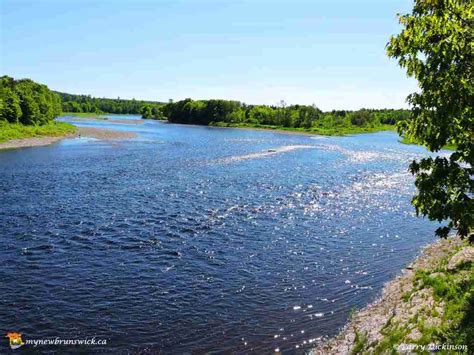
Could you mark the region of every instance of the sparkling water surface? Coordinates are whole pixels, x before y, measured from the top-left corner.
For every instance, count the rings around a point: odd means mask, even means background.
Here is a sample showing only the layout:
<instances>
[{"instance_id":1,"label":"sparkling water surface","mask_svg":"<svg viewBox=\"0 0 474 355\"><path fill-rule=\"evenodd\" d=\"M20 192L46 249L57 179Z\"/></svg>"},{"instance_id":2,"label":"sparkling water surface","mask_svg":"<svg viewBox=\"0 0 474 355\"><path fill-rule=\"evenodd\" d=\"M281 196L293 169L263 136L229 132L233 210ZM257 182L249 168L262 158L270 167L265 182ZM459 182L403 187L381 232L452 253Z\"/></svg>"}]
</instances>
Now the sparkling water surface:
<instances>
[{"instance_id":1,"label":"sparkling water surface","mask_svg":"<svg viewBox=\"0 0 474 355\"><path fill-rule=\"evenodd\" d=\"M69 139L50 146L0 151L0 330L22 332L25 338L107 338L107 346L87 350L113 353L144 352L182 353L201 352L269 353L275 351L302 352L325 336L334 335L345 323L353 307L362 307L377 297L384 283L398 273L433 238L434 224L415 216L409 202L414 191L412 178L406 169L410 161L426 153L422 147L399 144L396 133L388 132L342 137L325 137L262 131L177 125L154 121L137 124L76 120L75 125L133 131L138 134L137 138L119 141L103 141L87 138ZM5 339L0 344L0 353L9 349ZM130 116L114 116L119 119L138 119ZM46 349L59 352L58 346Z\"/></svg>"}]
</instances>

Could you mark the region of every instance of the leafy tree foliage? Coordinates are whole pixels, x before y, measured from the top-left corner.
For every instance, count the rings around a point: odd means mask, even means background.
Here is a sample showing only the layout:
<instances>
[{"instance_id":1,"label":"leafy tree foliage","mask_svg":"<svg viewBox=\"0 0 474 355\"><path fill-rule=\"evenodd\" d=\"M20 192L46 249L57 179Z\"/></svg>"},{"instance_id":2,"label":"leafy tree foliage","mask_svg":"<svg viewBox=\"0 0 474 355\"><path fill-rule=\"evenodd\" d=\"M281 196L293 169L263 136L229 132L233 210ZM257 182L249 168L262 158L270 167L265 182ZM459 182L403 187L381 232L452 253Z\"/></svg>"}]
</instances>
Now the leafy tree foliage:
<instances>
[{"instance_id":1,"label":"leafy tree foliage","mask_svg":"<svg viewBox=\"0 0 474 355\"><path fill-rule=\"evenodd\" d=\"M403 27L401 33L391 38L387 46L388 55L397 59L401 67L406 68L408 75L417 79L421 91L408 96L408 101L412 106L412 119L400 126L400 130L410 138L423 144L431 151L436 152L447 144L454 145L456 149L449 158L439 157L433 158L429 157L413 162L410 166L411 172L416 175L417 194L412 201L418 213L428 216L432 220L448 220L448 226L437 229L436 234L445 238L453 228L460 235L474 241L473 231L474 221L473 193L474 189L473 173L474 153L474 116L473 51L474 5L473 1L455 0L416 0L411 14L398 17Z\"/></svg>"},{"instance_id":2,"label":"leafy tree foliage","mask_svg":"<svg viewBox=\"0 0 474 355\"><path fill-rule=\"evenodd\" d=\"M48 123L61 113L61 99L57 94L49 90L47 86L37 83L29 79L14 80L13 78L3 75L0 79L0 120L12 123L21 123L26 125L33 124L38 125Z\"/></svg>"},{"instance_id":3,"label":"leafy tree foliage","mask_svg":"<svg viewBox=\"0 0 474 355\"><path fill-rule=\"evenodd\" d=\"M143 105L141 109L141 114L143 118L151 118L152 116L152 110L150 106L146 105Z\"/></svg>"},{"instance_id":4,"label":"leafy tree foliage","mask_svg":"<svg viewBox=\"0 0 474 355\"><path fill-rule=\"evenodd\" d=\"M88 95L76 95L58 92L62 99L62 112L69 112L102 113L127 114L140 114L145 118L163 119L162 108L163 104L158 102L144 101L132 99L132 100L101 98L95 98Z\"/></svg>"},{"instance_id":5,"label":"leafy tree foliage","mask_svg":"<svg viewBox=\"0 0 474 355\"><path fill-rule=\"evenodd\" d=\"M368 110L362 109L351 114L350 116L351 122L353 125L360 126L369 125L374 123L373 121L375 120L375 116L371 114Z\"/></svg>"},{"instance_id":6,"label":"leafy tree foliage","mask_svg":"<svg viewBox=\"0 0 474 355\"><path fill-rule=\"evenodd\" d=\"M165 118L163 112L163 106L153 105L152 110L152 115L150 118L161 120L164 120ZM149 117L144 117L147 118Z\"/></svg>"},{"instance_id":7,"label":"leafy tree foliage","mask_svg":"<svg viewBox=\"0 0 474 355\"><path fill-rule=\"evenodd\" d=\"M385 124L394 125L398 122L406 121L410 119L411 115L410 116L410 111L402 109L396 110L390 109L386 109L388 110L378 110L374 112L373 113L376 118L380 123Z\"/></svg>"},{"instance_id":8,"label":"leafy tree foliage","mask_svg":"<svg viewBox=\"0 0 474 355\"><path fill-rule=\"evenodd\" d=\"M180 101L167 103L163 109L164 116L171 122L208 125L217 123L244 124L310 129L318 125L329 126L348 126L353 125L363 127L375 127L381 124L393 124L409 116L409 112L405 110L370 110L364 109L352 112L348 111L335 111L324 113L315 106L299 105L288 106L283 102L278 106L254 105L247 105L237 101L219 100L197 100L186 99Z\"/></svg>"},{"instance_id":9,"label":"leafy tree foliage","mask_svg":"<svg viewBox=\"0 0 474 355\"><path fill-rule=\"evenodd\" d=\"M9 87L2 87L2 91L0 95L2 101L1 112L2 119L7 121L11 123L18 123L22 113L20 105L20 99L16 93Z\"/></svg>"}]
</instances>

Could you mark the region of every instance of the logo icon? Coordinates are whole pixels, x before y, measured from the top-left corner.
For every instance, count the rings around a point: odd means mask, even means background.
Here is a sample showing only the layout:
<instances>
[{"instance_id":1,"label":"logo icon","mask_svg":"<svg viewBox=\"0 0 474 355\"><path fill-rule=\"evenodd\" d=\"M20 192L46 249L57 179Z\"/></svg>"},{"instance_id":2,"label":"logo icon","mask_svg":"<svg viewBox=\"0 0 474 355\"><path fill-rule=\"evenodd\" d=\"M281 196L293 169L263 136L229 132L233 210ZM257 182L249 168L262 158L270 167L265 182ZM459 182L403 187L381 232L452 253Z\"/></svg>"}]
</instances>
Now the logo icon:
<instances>
[{"instance_id":1,"label":"logo icon","mask_svg":"<svg viewBox=\"0 0 474 355\"><path fill-rule=\"evenodd\" d=\"M5 336L9 338L9 344L11 348L12 349L16 349L20 347L25 344L22 339L22 333L10 332Z\"/></svg>"}]
</instances>

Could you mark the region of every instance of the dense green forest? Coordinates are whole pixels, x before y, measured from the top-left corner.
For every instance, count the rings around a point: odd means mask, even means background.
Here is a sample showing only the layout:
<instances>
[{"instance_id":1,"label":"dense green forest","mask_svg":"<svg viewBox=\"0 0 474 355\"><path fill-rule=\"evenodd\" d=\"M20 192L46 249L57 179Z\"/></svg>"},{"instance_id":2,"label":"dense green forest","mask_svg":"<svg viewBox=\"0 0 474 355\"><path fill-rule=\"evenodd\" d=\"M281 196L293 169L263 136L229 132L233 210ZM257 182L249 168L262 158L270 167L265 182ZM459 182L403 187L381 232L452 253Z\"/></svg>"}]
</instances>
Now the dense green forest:
<instances>
[{"instance_id":1,"label":"dense green forest","mask_svg":"<svg viewBox=\"0 0 474 355\"><path fill-rule=\"evenodd\" d=\"M325 134L341 134L373 131L393 127L397 122L409 119L410 111L387 109L382 110L362 109L357 111L335 110L325 113L315 106L301 105L286 105L283 100L276 106L258 105L248 105L239 101L223 100L196 100L188 99L164 104L160 102L103 98L96 98L86 95L75 95L51 91L45 86L28 79L16 80L5 76L1 78L0 97L0 119L12 123L41 125L50 122L62 112L87 113L141 114L143 118L166 119L170 122L177 123L225 126L274 128L294 130L308 130Z\"/></svg>"},{"instance_id":2,"label":"dense green forest","mask_svg":"<svg viewBox=\"0 0 474 355\"><path fill-rule=\"evenodd\" d=\"M52 91L46 86L35 82L29 79L16 80L7 76L2 76L0 79L0 142L16 139L41 136L62 136L74 133L75 126L62 122L55 122L53 119L61 114L61 99L59 95Z\"/></svg>"},{"instance_id":3,"label":"dense green forest","mask_svg":"<svg viewBox=\"0 0 474 355\"><path fill-rule=\"evenodd\" d=\"M220 100L201 100L197 101L186 99L181 101L166 104L163 108L163 113L169 122L206 125L251 126L270 126L286 128L296 128L310 130L321 128L338 127L352 127L375 128L385 125L394 125L400 121L409 119L411 111L387 109L382 110L364 109L356 111L335 110L328 112L323 112L315 106L299 105L293 105L287 106L283 101L277 106L255 105L247 105L238 101Z\"/></svg>"},{"instance_id":4,"label":"dense green forest","mask_svg":"<svg viewBox=\"0 0 474 355\"><path fill-rule=\"evenodd\" d=\"M12 123L20 123L26 125L34 124L37 125L45 124L51 121L56 117L61 114L61 99L59 95L50 90L45 85L39 84L29 79L14 80L13 78L3 75L0 79L0 120Z\"/></svg>"},{"instance_id":5,"label":"dense green forest","mask_svg":"<svg viewBox=\"0 0 474 355\"><path fill-rule=\"evenodd\" d=\"M301 105L292 105L288 106L282 101L279 106L256 105L248 105L237 101L225 100L197 100L187 99L166 104L159 102L132 100L101 98L95 98L85 95L74 95L58 92L62 99L62 112L88 113L141 114L143 118L166 119L173 123L197 124L204 125L269 127L293 129L319 130L328 133L343 128L354 130L374 130L384 125L394 125L399 121L409 118L409 110L378 110L364 109L356 111L335 110L328 112L323 112L315 106Z\"/></svg>"},{"instance_id":6,"label":"dense green forest","mask_svg":"<svg viewBox=\"0 0 474 355\"><path fill-rule=\"evenodd\" d=\"M143 118L164 119L162 112L163 103L150 101L143 101L134 99L130 100L117 98L118 99L104 98L95 98L88 95L77 95L59 92L56 93L62 98L62 112L83 113L102 113L125 114L141 114Z\"/></svg>"}]
</instances>

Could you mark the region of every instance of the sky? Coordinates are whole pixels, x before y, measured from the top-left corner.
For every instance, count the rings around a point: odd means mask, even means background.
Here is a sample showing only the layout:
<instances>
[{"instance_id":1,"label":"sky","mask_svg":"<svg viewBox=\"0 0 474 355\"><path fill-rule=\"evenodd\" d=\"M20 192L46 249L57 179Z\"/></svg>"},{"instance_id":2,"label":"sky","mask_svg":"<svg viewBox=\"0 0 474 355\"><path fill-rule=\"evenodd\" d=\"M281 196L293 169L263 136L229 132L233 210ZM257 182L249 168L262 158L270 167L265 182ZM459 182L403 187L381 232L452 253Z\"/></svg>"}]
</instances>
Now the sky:
<instances>
[{"instance_id":1,"label":"sky","mask_svg":"<svg viewBox=\"0 0 474 355\"><path fill-rule=\"evenodd\" d=\"M169 0L0 0L0 74L20 78L30 78L58 91L104 97L164 101L188 98L197 99L233 99L252 104L275 104L283 100L288 104L314 104L323 110L371 108L407 108L405 99L408 94L417 90L417 85L394 60L386 57L385 46L390 37L400 31L396 13L410 13L413 1L405 0L248 0Z\"/></svg>"}]
</instances>

